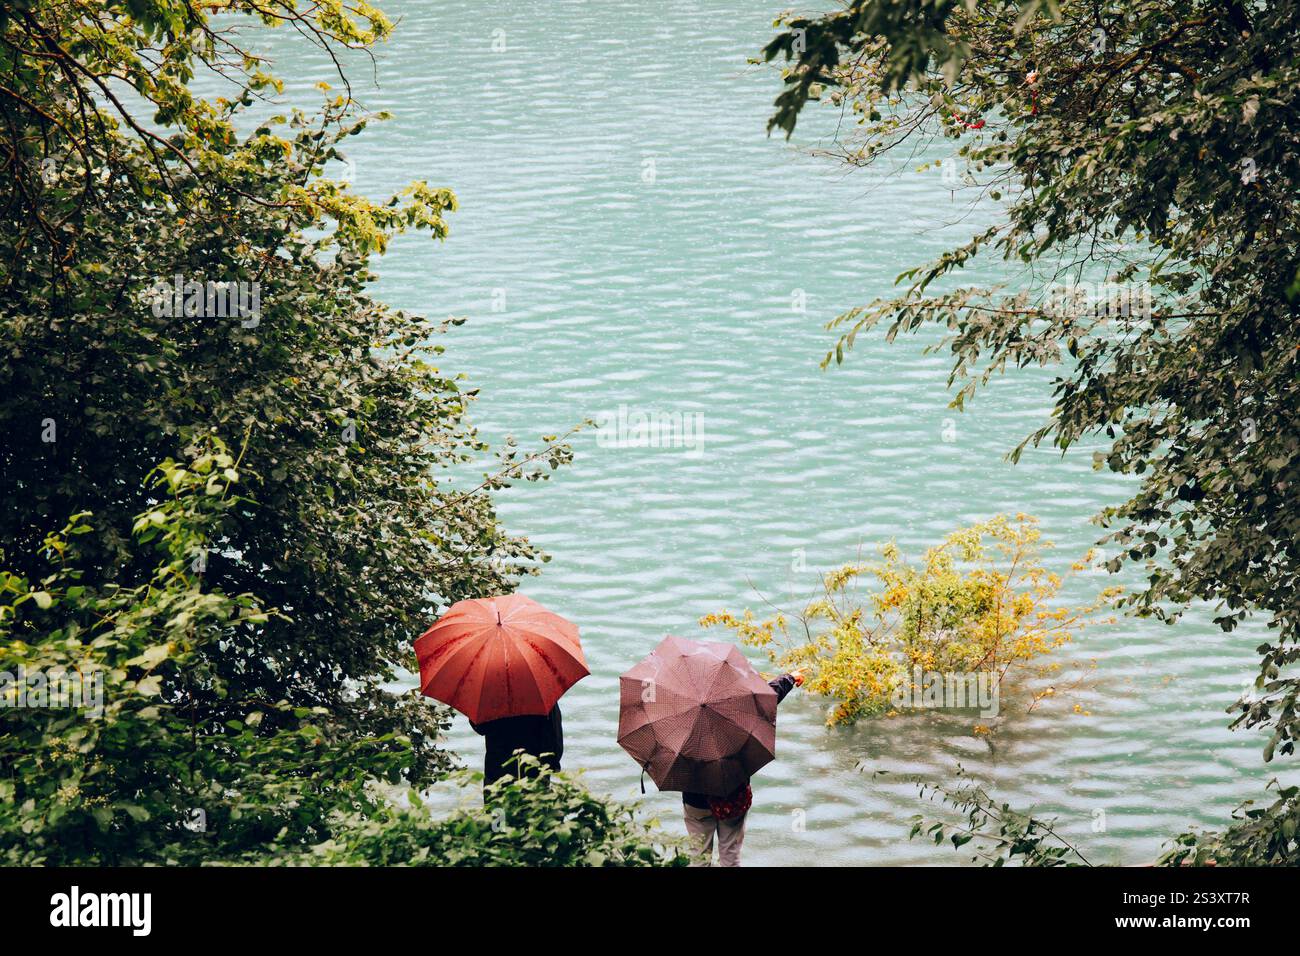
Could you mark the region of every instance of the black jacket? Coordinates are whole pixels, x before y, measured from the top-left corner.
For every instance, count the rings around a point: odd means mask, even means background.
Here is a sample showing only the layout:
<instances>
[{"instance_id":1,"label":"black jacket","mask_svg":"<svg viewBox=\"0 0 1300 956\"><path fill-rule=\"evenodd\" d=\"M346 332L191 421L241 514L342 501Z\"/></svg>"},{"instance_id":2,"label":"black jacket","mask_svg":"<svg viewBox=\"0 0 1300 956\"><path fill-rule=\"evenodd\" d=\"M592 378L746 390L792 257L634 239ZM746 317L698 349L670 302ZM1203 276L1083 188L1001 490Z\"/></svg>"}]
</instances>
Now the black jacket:
<instances>
[{"instance_id":1,"label":"black jacket","mask_svg":"<svg viewBox=\"0 0 1300 956\"><path fill-rule=\"evenodd\" d=\"M769 682L769 684L777 694L777 703L780 704L792 689L796 686L794 677L790 674L786 674ZM683 792L683 803L697 809L709 809L709 796L704 794L689 792ZM737 787L737 791L742 791L749 781L745 781Z\"/></svg>"},{"instance_id":2,"label":"black jacket","mask_svg":"<svg viewBox=\"0 0 1300 956\"><path fill-rule=\"evenodd\" d=\"M542 763L554 770L561 770L560 759L563 753L563 733L560 709L557 704L546 716L521 716L502 718L481 724L471 723L471 727L485 738L485 786L504 776L515 774L511 757L517 749L540 759Z\"/></svg>"}]
</instances>

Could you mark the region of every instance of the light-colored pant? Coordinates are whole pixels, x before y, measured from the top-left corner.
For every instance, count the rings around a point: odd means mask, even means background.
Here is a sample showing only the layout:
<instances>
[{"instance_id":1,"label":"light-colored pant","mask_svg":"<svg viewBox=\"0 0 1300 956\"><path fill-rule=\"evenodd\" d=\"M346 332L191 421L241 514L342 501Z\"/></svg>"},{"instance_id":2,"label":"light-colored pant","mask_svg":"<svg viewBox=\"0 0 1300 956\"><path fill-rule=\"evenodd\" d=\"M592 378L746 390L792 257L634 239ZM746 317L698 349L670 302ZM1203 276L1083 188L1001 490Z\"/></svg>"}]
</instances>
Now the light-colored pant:
<instances>
[{"instance_id":1,"label":"light-colored pant","mask_svg":"<svg viewBox=\"0 0 1300 956\"><path fill-rule=\"evenodd\" d=\"M719 866L737 868L740 864L740 852L744 837L747 813L738 818L718 820L709 809L700 809L687 805L683 805L686 830L696 851L690 866L711 866L715 833L717 838Z\"/></svg>"}]
</instances>

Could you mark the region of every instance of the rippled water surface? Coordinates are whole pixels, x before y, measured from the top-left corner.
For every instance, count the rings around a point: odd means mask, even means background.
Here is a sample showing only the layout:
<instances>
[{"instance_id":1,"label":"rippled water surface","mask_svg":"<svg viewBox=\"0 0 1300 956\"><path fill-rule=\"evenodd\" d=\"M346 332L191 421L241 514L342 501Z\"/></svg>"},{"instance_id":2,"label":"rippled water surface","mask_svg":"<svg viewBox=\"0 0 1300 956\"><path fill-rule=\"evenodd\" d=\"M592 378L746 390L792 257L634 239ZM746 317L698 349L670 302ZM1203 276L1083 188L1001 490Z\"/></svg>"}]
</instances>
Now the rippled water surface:
<instances>
[{"instance_id":1,"label":"rippled water surface","mask_svg":"<svg viewBox=\"0 0 1300 956\"><path fill-rule=\"evenodd\" d=\"M945 358L921 354L924 340L862 341L843 370L819 372L829 317L888 291L894 276L963 238L996 211L965 213L937 172L845 173L832 163L763 133L777 78L745 63L768 38L779 3L691 2L386 0L402 23L374 66L353 67L360 99L395 116L349 143L357 188L378 197L417 177L453 188L462 202L445 245L406 237L380 263L382 295L401 308L470 319L448 338L447 364L483 389L474 416L487 436L529 439L627 405L633 411L703 413L703 450L601 447L589 433L576 442L577 461L551 481L502 495L504 520L554 555L544 574L522 590L580 624L592 673L565 697L566 767L585 767L593 787L639 798L637 767L616 745L617 677L668 632L707 638L695 622L708 611L762 606L753 588L781 603L812 591L819 573L890 537L915 551L962 523L1020 509L1040 516L1062 568L1096 537L1088 518L1125 494L1126 482L1092 471L1090 450L1029 452L1015 468L1001 457L1051 409L1048 380L1038 373L1008 375L963 414L947 409ZM970 735L972 720L947 716L864 723L849 731L824 727L824 705L797 692L780 708L778 759L757 776L745 858L753 864L955 863L963 856L906 839L910 816L923 807L907 778L944 779L960 761L1012 805L1048 814L1098 862L1141 863L1187 824L1215 825L1267 779L1257 739L1227 732L1225 710L1253 666L1252 634L1222 635L1201 617L1172 628L1132 620L1085 635L1067 657L1098 665L1085 686L1004 725L992 746ZM270 49L296 100L317 102L311 83L330 77L281 38ZM803 147L834 134L836 117L822 107L800 126ZM679 832L679 797L651 788L644 802ZM477 764L482 744L459 717L450 745Z\"/></svg>"}]
</instances>

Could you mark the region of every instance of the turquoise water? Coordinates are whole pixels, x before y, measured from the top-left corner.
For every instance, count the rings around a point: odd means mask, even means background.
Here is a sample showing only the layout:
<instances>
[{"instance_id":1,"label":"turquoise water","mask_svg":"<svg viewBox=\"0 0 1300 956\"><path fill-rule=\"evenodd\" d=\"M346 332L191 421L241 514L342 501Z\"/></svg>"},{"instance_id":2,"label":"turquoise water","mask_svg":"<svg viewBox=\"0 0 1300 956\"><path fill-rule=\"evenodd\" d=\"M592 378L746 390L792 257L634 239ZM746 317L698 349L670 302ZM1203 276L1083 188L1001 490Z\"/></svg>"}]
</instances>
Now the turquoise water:
<instances>
[{"instance_id":1,"label":"turquoise water","mask_svg":"<svg viewBox=\"0 0 1300 956\"><path fill-rule=\"evenodd\" d=\"M1005 511L1031 511L1058 546L1053 563L1062 569L1096 538L1088 518L1126 493L1127 482L1091 470L1091 449L1030 451L1015 468L1001 457L1051 410L1047 376L1008 374L962 414L947 409L945 358L921 354L926 337L892 344L863 339L844 370L817 369L832 337L821 326L838 312L889 291L894 275L954 244L997 213L991 206L968 210L934 171L848 172L806 150L834 133L837 118L826 108L806 119L796 146L763 135L777 77L744 61L762 46L780 4L726 0L638 5L604 0L489 3L388 1L379 5L403 21L374 66L352 69L359 99L396 116L349 143L356 188L379 197L418 177L454 189L462 202L445 245L407 237L380 263L381 295L400 308L470 319L447 339L446 363L483 390L474 415L486 436L528 439L615 411L702 415L703 437L694 449L608 447L587 432L576 441L577 461L548 482L501 495L506 524L546 548L554 561L522 590L580 624L592 673L565 697L566 767L584 767L592 787L639 798L638 769L616 744L617 677L669 633L706 638L695 621L715 609L763 608L755 588L777 603L797 603L817 586L818 574L891 537L914 553L958 525ZM910 816L924 808L908 778L945 779L960 762L1012 805L1049 815L1099 863L1149 861L1164 838L1191 824L1216 825L1268 779L1257 738L1227 732L1225 710L1253 668L1254 634L1223 635L1201 615L1174 628L1131 620L1086 634L1064 658L1082 666L1097 662L1084 686L1003 725L992 745L970 735L971 719L937 715L826 729L824 704L796 692L780 709L778 759L757 776L745 856L750 864L959 863L952 849L906 841ZM286 35L269 48L296 101L317 103L312 84L330 73L292 48ZM680 833L679 798L650 788L644 804ZM481 743L459 717L449 744L475 765ZM1075 597L1109 582L1093 578L1074 589Z\"/></svg>"}]
</instances>

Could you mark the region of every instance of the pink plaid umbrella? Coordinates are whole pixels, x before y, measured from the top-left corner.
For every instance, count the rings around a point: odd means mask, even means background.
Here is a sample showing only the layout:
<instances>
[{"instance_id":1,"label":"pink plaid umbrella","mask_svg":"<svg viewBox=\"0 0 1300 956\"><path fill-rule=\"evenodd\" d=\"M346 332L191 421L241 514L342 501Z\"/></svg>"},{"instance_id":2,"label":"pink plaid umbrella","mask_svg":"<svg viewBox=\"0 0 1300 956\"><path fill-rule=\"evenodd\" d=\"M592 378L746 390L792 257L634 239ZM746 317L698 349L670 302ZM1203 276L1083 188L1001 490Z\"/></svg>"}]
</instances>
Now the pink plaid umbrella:
<instances>
[{"instance_id":1,"label":"pink plaid umbrella","mask_svg":"<svg viewBox=\"0 0 1300 956\"><path fill-rule=\"evenodd\" d=\"M729 795L775 756L777 694L733 645L668 636L644 659L620 677L619 744L642 766L661 790L691 791L719 797Z\"/></svg>"}]
</instances>

